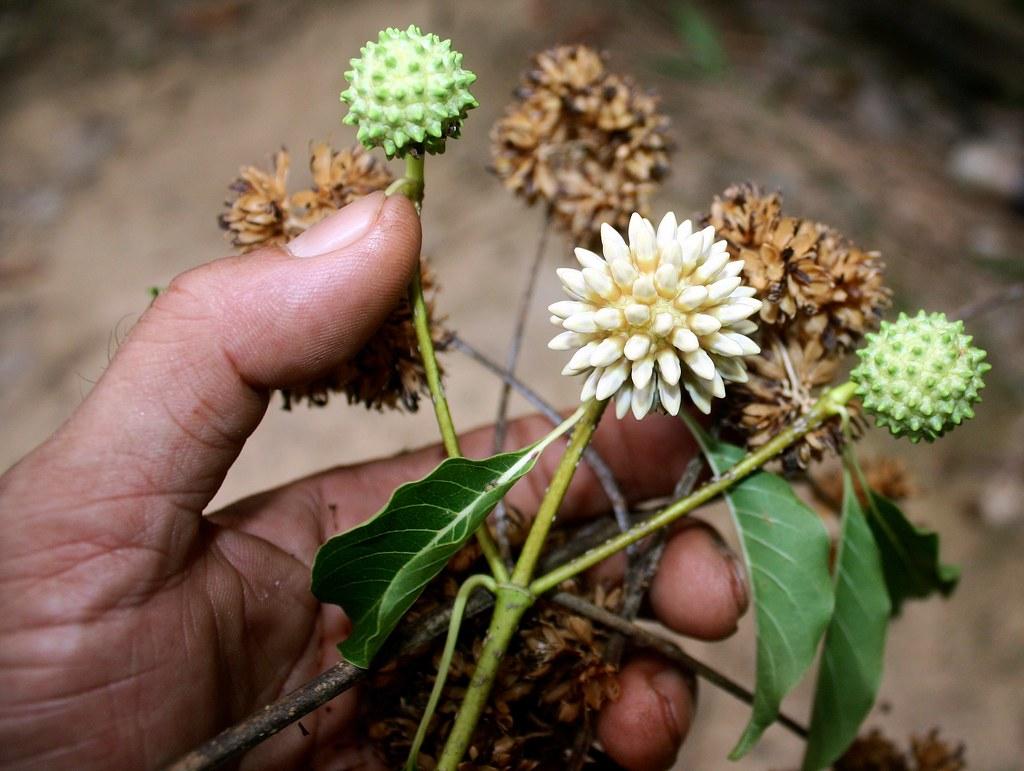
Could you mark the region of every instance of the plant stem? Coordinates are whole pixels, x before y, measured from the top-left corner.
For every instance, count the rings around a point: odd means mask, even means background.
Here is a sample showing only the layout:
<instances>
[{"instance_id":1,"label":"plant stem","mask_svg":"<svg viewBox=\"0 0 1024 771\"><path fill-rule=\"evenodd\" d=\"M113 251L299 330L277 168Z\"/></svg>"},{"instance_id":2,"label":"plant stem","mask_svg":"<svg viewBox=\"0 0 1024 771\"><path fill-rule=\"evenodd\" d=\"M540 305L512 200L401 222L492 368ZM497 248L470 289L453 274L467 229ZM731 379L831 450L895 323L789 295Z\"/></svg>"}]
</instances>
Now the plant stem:
<instances>
[{"instance_id":1,"label":"plant stem","mask_svg":"<svg viewBox=\"0 0 1024 771\"><path fill-rule=\"evenodd\" d=\"M504 655L522 617L533 603L533 598L524 588L508 584L498 585L494 612L477 665L437 765L437 771L456 771L472 739L473 733L486 705Z\"/></svg>"},{"instance_id":2,"label":"plant stem","mask_svg":"<svg viewBox=\"0 0 1024 771\"><path fill-rule=\"evenodd\" d=\"M493 578L488 575L473 575L466 580L459 589L453 604L446 642L439 662L434 684L415 736L412 743L406 765L406 771L416 771L420 749L428 731L429 725L443 691L458 638L458 634L466 604L473 591L480 587L484 587L493 593L497 590Z\"/></svg>"},{"instance_id":3,"label":"plant stem","mask_svg":"<svg viewBox=\"0 0 1024 771\"><path fill-rule=\"evenodd\" d=\"M560 461L538 510L511 577L512 583L518 586L526 586L530 580L562 501L582 456L607 405L607 400L592 400L586 405L584 413L575 428L567 448Z\"/></svg>"},{"instance_id":4,"label":"plant stem","mask_svg":"<svg viewBox=\"0 0 1024 771\"><path fill-rule=\"evenodd\" d=\"M448 457L457 457L462 454L441 379L431 332L426 302L423 293L421 267L418 263L410 286L409 295L412 308L415 333L444 448ZM406 156L406 171L401 188L414 204L417 212L421 212L424 192L424 158L411 153ZM476 530L476 538L495 579L500 582L508 580L508 572L485 523Z\"/></svg>"},{"instance_id":5,"label":"plant stem","mask_svg":"<svg viewBox=\"0 0 1024 771\"><path fill-rule=\"evenodd\" d=\"M454 771L461 762L485 707L503 657L523 615L532 604L534 597L525 587L532 575L553 522L585 449L607 404L607 400L592 400L582 407L583 411L540 505L509 583L499 585L496 594L496 605L482 651L454 724L438 763L438 771Z\"/></svg>"},{"instance_id":6,"label":"plant stem","mask_svg":"<svg viewBox=\"0 0 1024 771\"><path fill-rule=\"evenodd\" d=\"M628 531L611 539L532 582L528 587L532 595L538 596L638 541L664 527L725 491L738 481L755 471L816 427L845 410L845 404L853 397L855 386L848 382L824 393L806 415L754 452L747 455L737 464L690 495L668 506Z\"/></svg>"}]
</instances>

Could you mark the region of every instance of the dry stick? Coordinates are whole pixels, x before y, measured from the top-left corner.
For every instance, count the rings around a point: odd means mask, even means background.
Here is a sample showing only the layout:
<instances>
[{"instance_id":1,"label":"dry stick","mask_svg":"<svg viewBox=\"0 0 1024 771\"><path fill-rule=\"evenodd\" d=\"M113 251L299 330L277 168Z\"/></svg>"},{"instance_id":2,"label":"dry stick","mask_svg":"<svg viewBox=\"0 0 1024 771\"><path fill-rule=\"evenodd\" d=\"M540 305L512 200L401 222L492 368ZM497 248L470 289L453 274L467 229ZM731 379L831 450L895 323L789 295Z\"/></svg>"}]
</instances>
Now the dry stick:
<instances>
[{"instance_id":1,"label":"dry stick","mask_svg":"<svg viewBox=\"0 0 1024 771\"><path fill-rule=\"evenodd\" d=\"M645 629L578 596L563 591L551 596L550 600L628 637L635 643L658 653L681 666L691 670L697 675L748 704L752 704L754 696L748 689L689 655L671 641ZM775 720L800 737L806 739L808 735L807 729L792 718L780 713Z\"/></svg>"},{"instance_id":2,"label":"dry stick","mask_svg":"<svg viewBox=\"0 0 1024 771\"><path fill-rule=\"evenodd\" d=\"M545 250L551 221L551 207L547 208L543 225L521 297L517 317L506 360L505 371L514 378L525 331L526 321L531 307L539 270ZM494 433L494 454L503 452L506 435L509 402L512 385L508 379L503 378L500 394ZM507 562L511 562L511 548L509 543L507 510L503 501L499 501L494 512L497 539L503 559Z\"/></svg>"},{"instance_id":3,"label":"dry stick","mask_svg":"<svg viewBox=\"0 0 1024 771\"><path fill-rule=\"evenodd\" d=\"M555 408L535 391L456 334L452 334L448 341L450 346L467 355L475 361L506 382L555 426L565 419ZM610 468L600 455L591 445L584 453L584 458L597 478L611 505L619 532L627 530L631 524L628 506L614 475Z\"/></svg>"}]
</instances>

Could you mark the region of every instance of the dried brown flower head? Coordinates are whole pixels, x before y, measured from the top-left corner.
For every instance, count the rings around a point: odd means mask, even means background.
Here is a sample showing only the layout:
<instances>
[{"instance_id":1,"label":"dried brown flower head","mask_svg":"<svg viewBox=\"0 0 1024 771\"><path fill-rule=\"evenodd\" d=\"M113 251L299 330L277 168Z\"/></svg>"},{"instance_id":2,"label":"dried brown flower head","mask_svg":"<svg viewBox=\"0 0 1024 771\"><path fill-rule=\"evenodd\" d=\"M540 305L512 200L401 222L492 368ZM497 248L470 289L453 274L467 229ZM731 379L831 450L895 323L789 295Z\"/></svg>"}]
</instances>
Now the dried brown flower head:
<instances>
[{"instance_id":1,"label":"dried brown flower head","mask_svg":"<svg viewBox=\"0 0 1024 771\"><path fill-rule=\"evenodd\" d=\"M861 460L860 465L869 488L879 494L894 501L904 500L916 494L916 488L905 464L900 458L889 456L880 456L876 458ZM843 473L839 467L817 481L827 497L837 505L842 501L843 491ZM854 479L857 494L862 506L867 504L866 498L858 480Z\"/></svg>"},{"instance_id":2,"label":"dried brown flower head","mask_svg":"<svg viewBox=\"0 0 1024 771\"><path fill-rule=\"evenodd\" d=\"M586 46L558 46L535 56L505 114L492 128L492 168L508 188L532 204L539 199L547 204L556 221L580 243L595 244L602 221L621 229L627 225L631 212L649 213L649 199L668 170L667 118L658 112L658 99L640 90L631 79L606 72L602 56Z\"/></svg>"},{"instance_id":3,"label":"dried brown flower head","mask_svg":"<svg viewBox=\"0 0 1024 771\"><path fill-rule=\"evenodd\" d=\"M290 214L290 204L287 193L287 179L290 163L289 153L282 148L273 157L274 169L268 172L254 166L243 167L238 178L229 186L231 196L225 203L227 210L219 216L220 227L225 230L232 244L242 253L268 245L282 245L297 235L303 228L292 221Z\"/></svg>"},{"instance_id":4,"label":"dried brown flower head","mask_svg":"<svg viewBox=\"0 0 1024 771\"><path fill-rule=\"evenodd\" d=\"M914 736L911 740L911 754L915 763L915 771L963 771L967 766L965 758L966 748L962 742L953 748L939 737L939 732L937 728L933 728L927 734Z\"/></svg>"},{"instance_id":5,"label":"dried brown flower head","mask_svg":"<svg viewBox=\"0 0 1024 771\"><path fill-rule=\"evenodd\" d=\"M782 215L782 199L778 193L765 194L757 186L747 183L732 186L714 200L706 222L715 226L718 233L729 242L731 253L746 261L744 273L764 303L760 316L765 323L779 327L794 327L790 331L802 340L819 339L827 352L851 350L867 332L877 329L882 311L890 304L891 292L883 283L883 266L879 253L862 251L832 228L822 224Z\"/></svg>"},{"instance_id":6,"label":"dried brown flower head","mask_svg":"<svg viewBox=\"0 0 1024 771\"><path fill-rule=\"evenodd\" d=\"M766 331L761 338L762 354L746 359L749 375L747 383L733 384L729 401L731 413L726 420L746 438L747 447L754 448L761 446L810 410L822 389L832 383L838 373L840 360L827 355L819 341L813 339L802 342L794 338L785 343L777 332ZM813 460L820 460L827 451L836 452L842 446L843 434L838 418L827 422L807 435L783 453L783 463L787 470L803 469ZM857 435L863 428L856 403L847 406L851 416L851 427Z\"/></svg>"},{"instance_id":7,"label":"dried brown flower head","mask_svg":"<svg viewBox=\"0 0 1024 771\"><path fill-rule=\"evenodd\" d=\"M964 744L952 747L939 737L938 729L933 729L924 735L916 735L911 738L910 751L906 752L877 729L873 729L867 734L857 738L848 750L833 766L834 771L963 771L966 767Z\"/></svg>"},{"instance_id":8,"label":"dried brown flower head","mask_svg":"<svg viewBox=\"0 0 1024 771\"><path fill-rule=\"evenodd\" d=\"M310 168L313 184L311 189L299 191L292 195L290 201L296 217L304 227L309 227L332 212L375 191L386 189L395 178L389 168L375 155L369 152L359 143L336 151L326 141L311 144L310 155Z\"/></svg>"},{"instance_id":9,"label":"dried brown flower head","mask_svg":"<svg viewBox=\"0 0 1024 771\"><path fill-rule=\"evenodd\" d=\"M896 744L886 737L877 729L873 729L867 734L857 738L847 751L833 766L834 771L911 771L903 752Z\"/></svg>"},{"instance_id":10,"label":"dried brown flower head","mask_svg":"<svg viewBox=\"0 0 1024 771\"><path fill-rule=\"evenodd\" d=\"M219 221L240 254L260 247L284 244L334 211L372 192L385 189L394 179L388 167L359 144L336 151L326 142L317 142L310 146L311 188L288 195L287 179L290 162L289 154L283 149L274 155L274 171L269 173L254 167L245 167L230 188L233 195ZM282 391L285 410L302 401L311 406L326 406L331 393L344 393L349 403L363 403L367 408L416 410L421 396L428 393L425 373L417 345L410 302L404 296L389 317L356 355L317 381ZM424 268L423 282L432 336L438 351L446 347L448 334L434 314L435 284L429 271Z\"/></svg>"}]
</instances>

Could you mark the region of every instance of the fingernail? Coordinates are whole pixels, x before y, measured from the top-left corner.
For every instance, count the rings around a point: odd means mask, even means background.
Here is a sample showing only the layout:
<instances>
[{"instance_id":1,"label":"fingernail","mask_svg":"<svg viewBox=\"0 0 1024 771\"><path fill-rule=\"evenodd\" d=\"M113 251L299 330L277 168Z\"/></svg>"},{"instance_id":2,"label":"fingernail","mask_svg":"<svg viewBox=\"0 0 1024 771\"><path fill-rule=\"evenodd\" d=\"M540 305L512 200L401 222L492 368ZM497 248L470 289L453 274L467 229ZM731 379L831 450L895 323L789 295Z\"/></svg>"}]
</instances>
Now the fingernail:
<instances>
[{"instance_id":1,"label":"fingernail","mask_svg":"<svg viewBox=\"0 0 1024 771\"><path fill-rule=\"evenodd\" d=\"M732 550L725 546L722 550L730 569L730 584L740 617L746 612L749 606L749 592L747 584L747 574L744 566Z\"/></svg>"},{"instance_id":2,"label":"fingernail","mask_svg":"<svg viewBox=\"0 0 1024 771\"><path fill-rule=\"evenodd\" d=\"M651 686L657 695L661 706L666 726L670 732L673 745L681 744L688 726L683 723L676 704L679 690L679 674L672 670L663 670L649 678Z\"/></svg>"},{"instance_id":3,"label":"fingernail","mask_svg":"<svg viewBox=\"0 0 1024 771\"><path fill-rule=\"evenodd\" d=\"M377 220L385 200L384 192L377 191L356 201L334 213L304 232L287 244L287 249L293 256L303 258L327 254L349 245L359 240L367 233Z\"/></svg>"}]
</instances>

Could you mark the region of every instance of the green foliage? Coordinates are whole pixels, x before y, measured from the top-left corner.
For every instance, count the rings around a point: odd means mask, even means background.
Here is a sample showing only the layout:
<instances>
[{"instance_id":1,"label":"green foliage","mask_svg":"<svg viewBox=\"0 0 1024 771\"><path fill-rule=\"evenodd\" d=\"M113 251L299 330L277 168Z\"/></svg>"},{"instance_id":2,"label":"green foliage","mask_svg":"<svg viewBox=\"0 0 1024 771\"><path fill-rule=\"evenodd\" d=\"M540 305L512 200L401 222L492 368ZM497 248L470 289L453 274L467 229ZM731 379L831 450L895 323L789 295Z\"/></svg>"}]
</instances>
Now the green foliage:
<instances>
[{"instance_id":1,"label":"green foliage","mask_svg":"<svg viewBox=\"0 0 1024 771\"><path fill-rule=\"evenodd\" d=\"M979 391L984 387L982 375L992 367L984 361L987 352L971 345L972 338L964 333L962 321L950 321L941 313L927 314L921 310L914 318L902 313L896 322L882 322L879 332L867 335L867 344L856 352L862 361L850 374L865 408L880 426L887 427L894 436L906 436L913 442L932 441L974 415L972 405L980 401Z\"/></svg>"},{"instance_id":2,"label":"green foliage","mask_svg":"<svg viewBox=\"0 0 1024 771\"><path fill-rule=\"evenodd\" d=\"M338 648L348 661L357 666L367 668L378 650L425 587L481 525L492 508L522 476L530 470L545 447L558 433L526 449L479 460L448 458L424 479L398 487L387 505L365 524L330 539L319 549L313 566L312 591L319 600L342 606L354 625L352 633Z\"/></svg>"},{"instance_id":3,"label":"green foliage","mask_svg":"<svg viewBox=\"0 0 1024 771\"><path fill-rule=\"evenodd\" d=\"M350 106L344 122L358 127L357 138L368 148L382 146L388 157L404 156L410 148L431 153L443 153L447 137L456 137L469 110L479 105L467 88L476 78L475 74L462 68L462 54L452 50L449 41L410 25L406 30L389 28L380 32L378 40L368 42L361 50L362 57L351 59L351 69L344 74L351 86L339 95Z\"/></svg>"},{"instance_id":4,"label":"green foliage","mask_svg":"<svg viewBox=\"0 0 1024 771\"><path fill-rule=\"evenodd\" d=\"M740 538L749 574L757 624L757 677L752 714L749 723L729 757L737 759L747 753L764 731L776 719L783 698L799 681L812 663L833 609L833 593L828 563L830 540L819 516L798 499L787 482L776 475L761 470L735 485L726 495ZM716 440L700 432L698 438L714 473L722 474L746 455L742 449Z\"/></svg>"},{"instance_id":5,"label":"green foliage","mask_svg":"<svg viewBox=\"0 0 1024 771\"><path fill-rule=\"evenodd\" d=\"M848 747L856 737L860 726L873 705L882 674L885 640L891 607L882 567L881 556L847 470L844 474L844 494L842 508L842 525L835 571L835 607L826 635L817 681L808 740L803 763L803 771L816 771L830 766Z\"/></svg>"},{"instance_id":6,"label":"green foliage","mask_svg":"<svg viewBox=\"0 0 1024 771\"><path fill-rule=\"evenodd\" d=\"M666 74L682 77L705 76L714 76L724 71L728 65L728 58L721 41L720 33L713 21L692 3L678 2L673 4L671 9L675 30L680 46L680 54L669 56L659 57L655 64L658 69Z\"/></svg>"},{"instance_id":7,"label":"green foliage","mask_svg":"<svg viewBox=\"0 0 1024 771\"><path fill-rule=\"evenodd\" d=\"M939 537L936 532L914 526L894 502L870 490L869 495L869 523L882 556L882 565L894 616L898 613L904 601L911 598L923 598L937 592L948 597L956 587L960 573L958 567L941 563L939 556Z\"/></svg>"}]
</instances>

